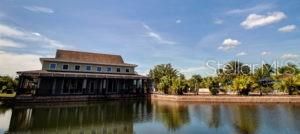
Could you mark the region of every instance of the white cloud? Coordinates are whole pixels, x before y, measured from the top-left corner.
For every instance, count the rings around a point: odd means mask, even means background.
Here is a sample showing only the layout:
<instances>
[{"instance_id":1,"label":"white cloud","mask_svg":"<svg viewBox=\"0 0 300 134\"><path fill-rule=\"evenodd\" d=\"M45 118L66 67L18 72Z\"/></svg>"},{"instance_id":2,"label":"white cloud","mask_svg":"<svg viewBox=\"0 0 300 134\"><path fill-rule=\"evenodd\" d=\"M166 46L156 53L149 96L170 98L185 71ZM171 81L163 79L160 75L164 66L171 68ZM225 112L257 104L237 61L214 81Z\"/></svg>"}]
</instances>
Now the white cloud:
<instances>
[{"instance_id":1,"label":"white cloud","mask_svg":"<svg viewBox=\"0 0 300 134\"><path fill-rule=\"evenodd\" d=\"M14 28L1 24L0 25L0 36L23 36L24 34L24 33Z\"/></svg>"},{"instance_id":2,"label":"white cloud","mask_svg":"<svg viewBox=\"0 0 300 134\"><path fill-rule=\"evenodd\" d=\"M31 33L36 36L41 36L41 34L36 32Z\"/></svg>"},{"instance_id":3,"label":"white cloud","mask_svg":"<svg viewBox=\"0 0 300 134\"><path fill-rule=\"evenodd\" d=\"M218 47L218 49L226 51L227 50L235 48L237 45L241 44L241 42L238 42L240 41L234 39L228 38L229 39L225 39L222 44L222 45Z\"/></svg>"},{"instance_id":4,"label":"white cloud","mask_svg":"<svg viewBox=\"0 0 300 134\"><path fill-rule=\"evenodd\" d=\"M145 76L147 76L149 73L150 69L142 70L137 69L136 72L137 70L138 74Z\"/></svg>"},{"instance_id":5,"label":"white cloud","mask_svg":"<svg viewBox=\"0 0 300 134\"><path fill-rule=\"evenodd\" d=\"M262 56L270 55L271 53L272 52L264 51L262 52L261 53Z\"/></svg>"},{"instance_id":6,"label":"white cloud","mask_svg":"<svg viewBox=\"0 0 300 134\"><path fill-rule=\"evenodd\" d=\"M280 32L291 32L295 30L296 28L296 26L294 25L288 25L283 27L282 27L277 30Z\"/></svg>"},{"instance_id":7,"label":"white cloud","mask_svg":"<svg viewBox=\"0 0 300 134\"><path fill-rule=\"evenodd\" d=\"M215 19L214 22L214 24L223 24L223 20L219 19Z\"/></svg>"},{"instance_id":8,"label":"white cloud","mask_svg":"<svg viewBox=\"0 0 300 134\"><path fill-rule=\"evenodd\" d=\"M24 8L30 11L35 12L46 13L51 14L49 13L54 13L54 10L46 7L36 6L24 6Z\"/></svg>"},{"instance_id":9,"label":"white cloud","mask_svg":"<svg viewBox=\"0 0 300 134\"><path fill-rule=\"evenodd\" d=\"M21 44L20 44L11 40L5 39L1 39L0 37L0 48L7 47L17 48L21 48L25 45Z\"/></svg>"},{"instance_id":10,"label":"white cloud","mask_svg":"<svg viewBox=\"0 0 300 134\"><path fill-rule=\"evenodd\" d=\"M172 45L177 44L177 43L173 41L167 40L161 37L162 36L152 30L148 25L144 24L143 23L143 27L147 30L146 34L149 38L150 37L155 40L160 44L168 44Z\"/></svg>"},{"instance_id":11,"label":"white cloud","mask_svg":"<svg viewBox=\"0 0 300 134\"><path fill-rule=\"evenodd\" d=\"M22 42L25 42L31 45L35 44L40 45L45 48L63 48L70 47L70 46L62 44L61 42L54 40L40 34L40 33L27 31L23 30L20 30L16 28L2 24L0 22L0 35L1 39L8 41L10 41L10 44L14 43L15 44L26 44Z\"/></svg>"},{"instance_id":12,"label":"white cloud","mask_svg":"<svg viewBox=\"0 0 300 134\"><path fill-rule=\"evenodd\" d=\"M299 55L295 54L284 54L280 57L283 59L294 59L299 57Z\"/></svg>"},{"instance_id":13,"label":"white cloud","mask_svg":"<svg viewBox=\"0 0 300 134\"><path fill-rule=\"evenodd\" d=\"M275 23L280 21L286 18L286 15L282 12L271 12L273 13L269 13L266 15L252 14L248 15L248 16L240 25L244 27L246 29L252 29L254 28L263 26Z\"/></svg>"},{"instance_id":14,"label":"white cloud","mask_svg":"<svg viewBox=\"0 0 300 134\"><path fill-rule=\"evenodd\" d=\"M230 14L238 14L251 13L255 13L271 9L275 7L273 4L259 4L261 5L257 5L253 7L241 9L234 9L227 12L225 13Z\"/></svg>"},{"instance_id":15,"label":"white cloud","mask_svg":"<svg viewBox=\"0 0 300 134\"><path fill-rule=\"evenodd\" d=\"M214 68L210 68L210 67L206 65L201 65L203 66L199 65L201 66L197 66L185 68L179 68L179 72L185 75L186 78L188 79L192 77L192 75L197 74L201 74L203 76L210 76L214 75L216 70Z\"/></svg>"},{"instance_id":16,"label":"white cloud","mask_svg":"<svg viewBox=\"0 0 300 134\"><path fill-rule=\"evenodd\" d=\"M177 19L176 22L178 24L182 22L180 19Z\"/></svg>"},{"instance_id":17,"label":"white cloud","mask_svg":"<svg viewBox=\"0 0 300 134\"><path fill-rule=\"evenodd\" d=\"M143 26L146 30L151 31L153 30L147 25L143 23Z\"/></svg>"},{"instance_id":18,"label":"white cloud","mask_svg":"<svg viewBox=\"0 0 300 134\"><path fill-rule=\"evenodd\" d=\"M5 75L16 76L16 71L31 70L36 70L41 69L41 65L39 61L40 55L26 54L11 53L9 52L0 51L0 75Z\"/></svg>"},{"instance_id":19,"label":"white cloud","mask_svg":"<svg viewBox=\"0 0 300 134\"><path fill-rule=\"evenodd\" d=\"M179 72L184 73L194 73L198 72L199 74L199 71L207 69L208 68L204 66L200 66L198 67L193 67L181 69L179 69Z\"/></svg>"},{"instance_id":20,"label":"white cloud","mask_svg":"<svg viewBox=\"0 0 300 134\"><path fill-rule=\"evenodd\" d=\"M245 52L240 52L235 55L237 56L244 56L248 54Z\"/></svg>"}]
</instances>

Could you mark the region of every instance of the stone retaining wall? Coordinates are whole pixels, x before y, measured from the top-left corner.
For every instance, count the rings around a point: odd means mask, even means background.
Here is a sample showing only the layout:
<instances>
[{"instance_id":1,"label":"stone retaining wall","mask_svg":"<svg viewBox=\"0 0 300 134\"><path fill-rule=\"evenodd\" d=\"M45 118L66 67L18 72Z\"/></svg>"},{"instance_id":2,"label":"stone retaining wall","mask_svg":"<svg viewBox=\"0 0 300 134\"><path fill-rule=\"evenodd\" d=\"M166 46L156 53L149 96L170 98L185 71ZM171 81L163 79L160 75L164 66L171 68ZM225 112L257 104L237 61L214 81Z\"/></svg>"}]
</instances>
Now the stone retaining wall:
<instances>
[{"instance_id":1,"label":"stone retaining wall","mask_svg":"<svg viewBox=\"0 0 300 134\"><path fill-rule=\"evenodd\" d=\"M143 98L149 96L146 94L142 95L104 95L87 95L69 96L25 96L19 95L21 96L16 96L13 102L22 103L34 103L39 102L37 103L43 102L41 103L56 102L83 102L92 101L109 100L126 99L130 99Z\"/></svg>"},{"instance_id":2,"label":"stone retaining wall","mask_svg":"<svg viewBox=\"0 0 300 134\"><path fill-rule=\"evenodd\" d=\"M169 101L188 102L199 102L218 103L300 103L300 96L228 96L214 96L206 95L192 96L184 96L168 95L152 94L151 97L152 100L162 100Z\"/></svg>"}]
</instances>

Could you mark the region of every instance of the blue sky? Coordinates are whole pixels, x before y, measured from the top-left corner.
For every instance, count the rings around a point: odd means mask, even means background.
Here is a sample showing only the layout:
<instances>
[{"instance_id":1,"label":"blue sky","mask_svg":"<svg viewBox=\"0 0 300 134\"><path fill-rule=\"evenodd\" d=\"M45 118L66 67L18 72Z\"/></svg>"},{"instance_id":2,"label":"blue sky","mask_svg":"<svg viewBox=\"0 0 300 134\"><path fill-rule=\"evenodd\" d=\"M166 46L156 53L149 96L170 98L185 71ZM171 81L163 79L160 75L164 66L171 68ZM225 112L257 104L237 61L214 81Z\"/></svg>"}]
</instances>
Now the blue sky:
<instances>
[{"instance_id":1,"label":"blue sky","mask_svg":"<svg viewBox=\"0 0 300 134\"><path fill-rule=\"evenodd\" d=\"M300 0L294 0L285 1L279 0L253 0L249 1L245 0L189 0L185 1L177 0L153 0L149 1L137 0L126 1L122 0L97 0L92 1L66 0L62 1L46 0L1 0L0 5L0 74L15 75L15 71L36 69L40 69L39 57L49 57L54 56L56 48L117 54L121 54L126 62L138 64L137 73L146 74L155 64L170 63L188 76L194 74L209 75L214 71L205 65L210 59L224 63L230 60L237 59L245 63L259 63L263 59L268 62L272 62L277 59L286 60L295 60L299 59L300 37L299 27L300 21Z\"/></svg>"}]
</instances>

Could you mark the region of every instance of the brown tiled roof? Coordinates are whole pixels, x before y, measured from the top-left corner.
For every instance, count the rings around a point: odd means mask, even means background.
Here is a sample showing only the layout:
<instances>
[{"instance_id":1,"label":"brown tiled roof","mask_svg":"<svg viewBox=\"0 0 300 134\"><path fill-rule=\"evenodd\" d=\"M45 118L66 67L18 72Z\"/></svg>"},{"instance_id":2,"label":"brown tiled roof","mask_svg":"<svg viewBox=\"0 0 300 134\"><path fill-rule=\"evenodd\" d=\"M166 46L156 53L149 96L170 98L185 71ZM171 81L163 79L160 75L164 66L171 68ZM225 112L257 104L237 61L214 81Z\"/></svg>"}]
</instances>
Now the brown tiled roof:
<instances>
[{"instance_id":1,"label":"brown tiled roof","mask_svg":"<svg viewBox=\"0 0 300 134\"><path fill-rule=\"evenodd\" d=\"M61 50L57 50L56 55L56 59L63 60L73 61L90 62L100 63L113 64L124 64L124 62L121 56L119 55L104 54L98 53L83 52L79 51Z\"/></svg>"},{"instance_id":2,"label":"brown tiled roof","mask_svg":"<svg viewBox=\"0 0 300 134\"><path fill-rule=\"evenodd\" d=\"M105 63L99 62L90 62L75 60L67 60L52 58L40 58L41 61L48 61L57 62L72 63L87 64L97 65L116 66L132 67L136 67L138 65L125 63L121 64Z\"/></svg>"}]
</instances>

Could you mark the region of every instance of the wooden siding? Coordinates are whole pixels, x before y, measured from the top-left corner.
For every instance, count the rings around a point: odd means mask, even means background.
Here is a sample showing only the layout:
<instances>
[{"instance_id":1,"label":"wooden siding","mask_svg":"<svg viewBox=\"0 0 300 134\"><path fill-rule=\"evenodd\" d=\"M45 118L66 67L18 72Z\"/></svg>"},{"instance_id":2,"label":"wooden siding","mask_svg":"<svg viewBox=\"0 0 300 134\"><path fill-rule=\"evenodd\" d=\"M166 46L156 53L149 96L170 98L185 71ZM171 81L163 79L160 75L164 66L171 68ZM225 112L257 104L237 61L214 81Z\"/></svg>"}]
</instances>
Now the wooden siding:
<instances>
[{"instance_id":1,"label":"wooden siding","mask_svg":"<svg viewBox=\"0 0 300 134\"><path fill-rule=\"evenodd\" d=\"M129 67L115 66L97 65L87 64L83 64L79 63L79 64L74 63L62 62L56 62L44 61L42 64L42 70L46 70L50 71L50 64L53 63L57 64L56 66L56 70L52 70L54 71L58 71L75 72L89 72L106 73L125 74L135 74L134 67ZM86 65L90 65L92 66L92 70L90 71L86 71ZM63 70L62 67L65 64L69 65L69 69L67 70ZM75 70L75 67L76 65L80 65L80 69L79 71ZM107 68L110 67L112 68L112 70L111 72L107 72ZM96 71L97 67L101 67L101 72ZM120 72L117 72L117 68L120 68ZM126 69L129 69L129 72L126 72Z\"/></svg>"}]
</instances>

